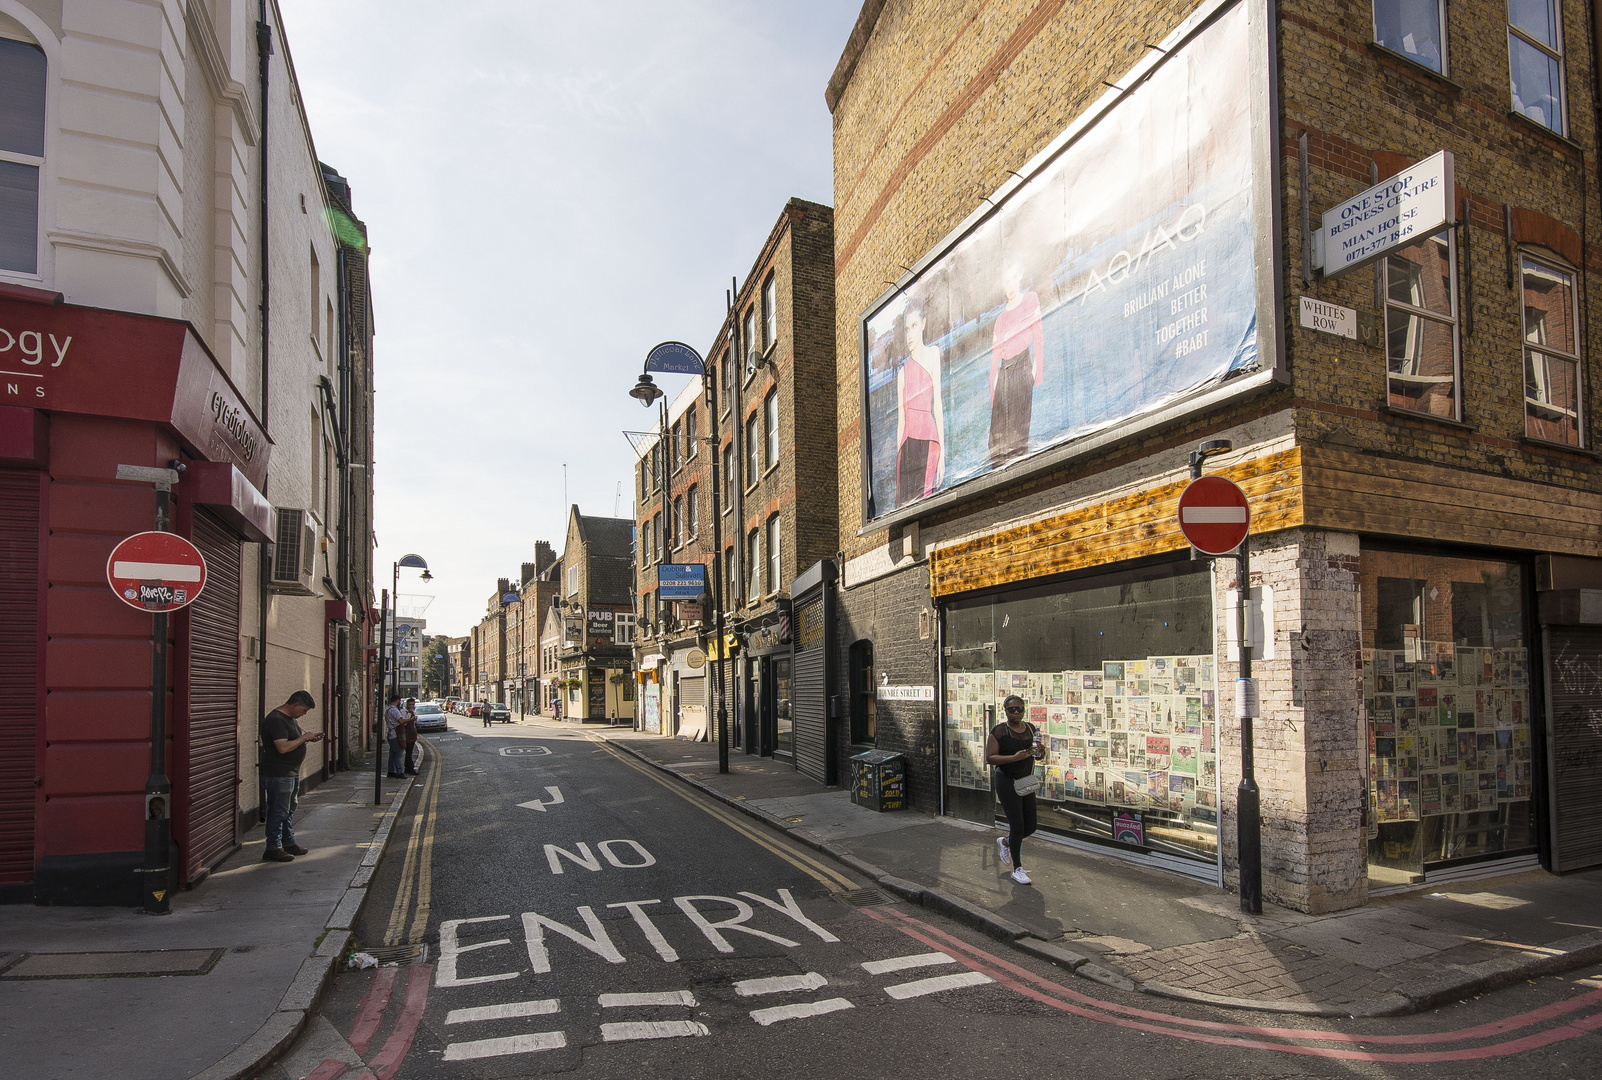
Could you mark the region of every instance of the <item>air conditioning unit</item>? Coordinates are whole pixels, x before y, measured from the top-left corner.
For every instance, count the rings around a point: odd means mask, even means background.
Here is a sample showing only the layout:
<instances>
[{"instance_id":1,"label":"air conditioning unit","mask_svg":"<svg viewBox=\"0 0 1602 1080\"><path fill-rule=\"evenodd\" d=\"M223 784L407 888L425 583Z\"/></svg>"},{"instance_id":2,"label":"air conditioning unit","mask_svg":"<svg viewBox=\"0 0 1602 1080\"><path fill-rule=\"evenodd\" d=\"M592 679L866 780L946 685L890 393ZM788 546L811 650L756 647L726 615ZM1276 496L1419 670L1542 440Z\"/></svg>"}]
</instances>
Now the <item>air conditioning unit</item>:
<instances>
[{"instance_id":1,"label":"air conditioning unit","mask_svg":"<svg viewBox=\"0 0 1602 1080\"><path fill-rule=\"evenodd\" d=\"M312 585L317 545L316 529L308 520L306 510L278 508L276 512L275 542L273 546L270 567L270 588L276 592L314 595Z\"/></svg>"}]
</instances>

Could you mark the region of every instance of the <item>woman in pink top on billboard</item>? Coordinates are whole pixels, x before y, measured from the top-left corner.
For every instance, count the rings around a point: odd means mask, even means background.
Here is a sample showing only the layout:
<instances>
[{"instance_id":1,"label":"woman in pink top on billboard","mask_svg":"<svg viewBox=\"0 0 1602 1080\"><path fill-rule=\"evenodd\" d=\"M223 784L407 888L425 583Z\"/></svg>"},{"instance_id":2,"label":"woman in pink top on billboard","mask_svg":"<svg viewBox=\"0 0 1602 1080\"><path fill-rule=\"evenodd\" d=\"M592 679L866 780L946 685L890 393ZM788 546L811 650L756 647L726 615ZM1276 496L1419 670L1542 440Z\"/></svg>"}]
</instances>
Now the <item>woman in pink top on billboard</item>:
<instances>
[{"instance_id":1,"label":"woman in pink top on billboard","mask_svg":"<svg viewBox=\"0 0 1602 1080\"><path fill-rule=\"evenodd\" d=\"M897 375L897 506L933 494L939 487L943 476L944 418L941 391L941 356L938 347L925 343L925 313L921 304L912 302L902 317L907 356Z\"/></svg>"},{"instance_id":2,"label":"woman in pink top on billboard","mask_svg":"<svg viewBox=\"0 0 1602 1080\"><path fill-rule=\"evenodd\" d=\"M992 468L998 468L1028 452L1034 390L1043 381L1044 341L1039 300L1035 293L1022 288L1023 270L1017 263L1008 262L1001 277L1007 302L994 324L990 389L992 411L989 446Z\"/></svg>"}]
</instances>

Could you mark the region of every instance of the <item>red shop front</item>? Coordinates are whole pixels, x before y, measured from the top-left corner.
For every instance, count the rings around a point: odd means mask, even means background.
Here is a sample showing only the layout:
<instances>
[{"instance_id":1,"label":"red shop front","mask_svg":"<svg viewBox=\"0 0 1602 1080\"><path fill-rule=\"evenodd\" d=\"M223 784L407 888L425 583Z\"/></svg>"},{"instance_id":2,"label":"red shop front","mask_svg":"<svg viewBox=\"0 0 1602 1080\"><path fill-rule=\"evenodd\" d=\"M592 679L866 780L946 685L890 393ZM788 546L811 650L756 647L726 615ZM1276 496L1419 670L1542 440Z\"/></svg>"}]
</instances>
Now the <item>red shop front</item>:
<instances>
[{"instance_id":1,"label":"red shop front","mask_svg":"<svg viewBox=\"0 0 1602 1080\"><path fill-rule=\"evenodd\" d=\"M271 444L251 409L187 322L63 304L55 294L0 285L0 900L61 904L137 904L143 854L143 793L150 762L152 620L115 598L106 580L106 560L119 539L154 527L156 498L152 485L117 480L117 467L186 465L173 494L172 530L189 538L206 557L209 580L200 598L169 621L167 773L173 784L174 885L197 880L238 845L240 674L243 601L242 544L270 541L274 514L265 497Z\"/></svg>"}]
</instances>

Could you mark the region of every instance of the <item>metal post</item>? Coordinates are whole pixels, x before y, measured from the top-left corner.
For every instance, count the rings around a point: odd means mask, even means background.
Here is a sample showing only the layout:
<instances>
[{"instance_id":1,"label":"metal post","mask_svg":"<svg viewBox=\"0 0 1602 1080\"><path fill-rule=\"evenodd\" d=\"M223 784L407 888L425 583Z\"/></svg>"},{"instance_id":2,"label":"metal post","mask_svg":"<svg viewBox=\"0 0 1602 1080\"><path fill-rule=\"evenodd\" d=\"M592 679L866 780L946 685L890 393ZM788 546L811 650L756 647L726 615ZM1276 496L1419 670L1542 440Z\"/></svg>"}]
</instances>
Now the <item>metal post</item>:
<instances>
[{"instance_id":1,"label":"metal post","mask_svg":"<svg viewBox=\"0 0 1602 1080\"><path fill-rule=\"evenodd\" d=\"M375 806L382 805L382 780L385 772L386 734L386 715L383 636L389 613L389 591L381 591L380 646L379 655L378 704L374 714L374 752L374 788Z\"/></svg>"},{"instance_id":2,"label":"metal post","mask_svg":"<svg viewBox=\"0 0 1602 1080\"><path fill-rule=\"evenodd\" d=\"M704 400L708 410L712 484L712 515L714 552L712 566L714 578L712 594L713 604L713 628L717 649L715 664L719 750L719 774L726 774L729 770L729 742L727 699L724 685L726 641L724 626L724 601L723 582L726 571L722 564L721 502L719 490L719 473L721 465L718 424L718 411L715 399L715 388L711 372L703 365Z\"/></svg>"},{"instance_id":3,"label":"metal post","mask_svg":"<svg viewBox=\"0 0 1602 1080\"><path fill-rule=\"evenodd\" d=\"M166 914L170 912L171 857L171 784L165 772L166 740L168 614L158 611L152 618L152 681L150 770L145 789L143 892L144 911L148 914ZM169 532L171 497L170 484L157 482L155 531Z\"/></svg>"},{"instance_id":4,"label":"metal post","mask_svg":"<svg viewBox=\"0 0 1602 1080\"><path fill-rule=\"evenodd\" d=\"M1257 710L1251 668L1251 651L1248 641L1248 609L1250 602L1249 536L1240 546L1237 558L1237 638L1240 658L1236 692L1236 712L1241 725L1242 778L1237 790L1237 833L1241 911L1254 915L1262 914L1261 829L1260 794L1254 772L1253 719Z\"/></svg>"}]
</instances>

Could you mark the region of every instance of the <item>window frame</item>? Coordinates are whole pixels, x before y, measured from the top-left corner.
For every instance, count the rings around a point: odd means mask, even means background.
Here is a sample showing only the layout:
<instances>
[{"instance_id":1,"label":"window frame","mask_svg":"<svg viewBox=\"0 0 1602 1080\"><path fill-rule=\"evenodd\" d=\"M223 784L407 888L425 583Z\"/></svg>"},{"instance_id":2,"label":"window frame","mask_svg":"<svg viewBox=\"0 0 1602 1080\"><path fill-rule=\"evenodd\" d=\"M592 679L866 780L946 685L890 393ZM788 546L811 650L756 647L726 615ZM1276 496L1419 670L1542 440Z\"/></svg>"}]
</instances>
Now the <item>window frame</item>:
<instances>
[{"instance_id":1,"label":"window frame","mask_svg":"<svg viewBox=\"0 0 1602 1080\"><path fill-rule=\"evenodd\" d=\"M767 561L768 591L770 595L779 591L779 582L783 579L782 556L783 552L782 535L782 520L780 514L776 512L768 517L765 527L767 548L766 557Z\"/></svg>"},{"instance_id":2,"label":"window frame","mask_svg":"<svg viewBox=\"0 0 1602 1080\"><path fill-rule=\"evenodd\" d=\"M633 644L636 619L632 612L619 612L614 613L614 643L622 645Z\"/></svg>"},{"instance_id":3,"label":"window frame","mask_svg":"<svg viewBox=\"0 0 1602 1080\"><path fill-rule=\"evenodd\" d=\"M764 447L764 470L769 470L777 465L781 452L778 404L778 393L776 388L766 395L763 403Z\"/></svg>"},{"instance_id":4,"label":"window frame","mask_svg":"<svg viewBox=\"0 0 1602 1080\"><path fill-rule=\"evenodd\" d=\"M1507 2L1509 95L1509 111L1564 138L1569 138L1567 111L1569 102L1566 83L1567 74L1564 25L1561 3L1556 0L1549 0L1555 20L1556 49L1536 39L1511 21L1511 0ZM1513 94L1513 40L1515 36L1523 42L1556 62L1558 97L1556 107L1558 126L1554 128L1542 121L1514 107Z\"/></svg>"},{"instance_id":5,"label":"window frame","mask_svg":"<svg viewBox=\"0 0 1602 1080\"><path fill-rule=\"evenodd\" d=\"M698 496L698 485L692 484L688 489L685 496L685 534L687 542L693 541L697 538L699 531Z\"/></svg>"},{"instance_id":6,"label":"window frame","mask_svg":"<svg viewBox=\"0 0 1602 1080\"><path fill-rule=\"evenodd\" d=\"M1580 322L1580 274L1564 262L1526 248L1519 248L1519 304L1523 369L1521 373L1526 389L1524 396L1525 438L1581 450L1587 447L1582 326ZM1531 352L1574 364L1575 405L1574 414L1576 442L1572 444L1530 433L1532 399L1528 395ZM1566 279L1569 291L1571 339L1577 350L1570 355L1548 344L1532 342L1529 337L1528 315L1530 308L1525 302L1527 262ZM1552 412L1562 412L1546 404L1540 407Z\"/></svg>"},{"instance_id":7,"label":"window frame","mask_svg":"<svg viewBox=\"0 0 1602 1080\"><path fill-rule=\"evenodd\" d=\"M1456 227L1448 226L1414 241L1421 244L1443 236L1446 240L1449 275L1450 318L1434 311L1391 299L1391 253L1381 258L1383 307L1381 313L1382 352L1385 363L1385 402L1388 409L1404 415L1419 416L1455 423L1464 423L1463 366L1462 362L1460 292ZM1448 416L1391 403L1391 384L1394 377L1390 367L1391 359L1389 350L1390 311L1394 308L1406 315L1448 325L1451 337L1453 358L1453 412Z\"/></svg>"},{"instance_id":8,"label":"window frame","mask_svg":"<svg viewBox=\"0 0 1602 1080\"><path fill-rule=\"evenodd\" d=\"M11 15L23 25L23 36L13 33L0 34L5 40L37 50L44 59L41 154L36 156L18 151L0 150L0 161L35 169L33 270L0 267L0 280L8 279L33 285L46 281L46 268L53 250L47 239L53 202L56 131L55 115L57 98L56 86L58 67L53 40L49 42L23 20L31 13L25 10Z\"/></svg>"},{"instance_id":9,"label":"window frame","mask_svg":"<svg viewBox=\"0 0 1602 1080\"><path fill-rule=\"evenodd\" d=\"M686 410L683 422L684 446L684 460L688 461L693 460L697 457L697 424L698 420L696 407L692 404Z\"/></svg>"},{"instance_id":10,"label":"window frame","mask_svg":"<svg viewBox=\"0 0 1602 1080\"><path fill-rule=\"evenodd\" d=\"M672 545L675 552L684 546L684 529L683 496L678 496L673 499L671 513Z\"/></svg>"},{"instance_id":11,"label":"window frame","mask_svg":"<svg viewBox=\"0 0 1602 1080\"><path fill-rule=\"evenodd\" d=\"M1434 0L1437 12L1437 30L1441 51L1440 64L1438 69L1430 67L1428 63L1413 54L1391 47L1380 40L1379 14L1376 5L1371 1L1371 27L1373 44L1389 53L1445 78L1449 78L1449 51L1446 16L1446 0Z\"/></svg>"},{"instance_id":12,"label":"window frame","mask_svg":"<svg viewBox=\"0 0 1602 1080\"><path fill-rule=\"evenodd\" d=\"M746 572L747 582L746 597L749 602L755 603L764 595L761 587L762 579L762 528L753 528L747 534L747 563Z\"/></svg>"},{"instance_id":13,"label":"window frame","mask_svg":"<svg viewBox=\"0 0 1602 1080\"><path fill-rule=\"evenodd\" d=\"M760 416L754 410L745 423L745 434L747 443L744 465L747 473L743 487L747 490L754 488L759 481L762 472L761 461Z\"/></svg>"},{"instance_id":14,"label":"window frame","mask_svg":"<svg viewBox=\"0 0 1602 1080\"><path fill-rule=\"evenodd\" d=\"M738 546L731 544L724 549L724 562L726 582L728 594L725 600L726 605L739 605L742 595L740 587L740 569L734 556Z\"/></svg>"},{"instance_id":15,"label":"window frame","mask_svg":"<svg viewBox=\"0 0 1602 1080\"><path fill-rule=\"evenodd\" d=\"M742 318L742 329L744 336L745 354L743 376L743 381L749 383L757 372L757 361L761 353L757 343L757 319L758 315L756 305L752 304L747 307Z\"/></svg>"},{"instance_id":16,"label":"window frame","mask_svg":"<svg viewBox=\"0 0 1602 1080\"><path fill-rule=\"evenodd\" d=\"M777 341L777 324L778 320L776 278L775 272L769 271L761 289L762 325L762 349L765 354Z\"/></svg>"},{"instance_id":17,"label":"window frame","mask_svg":"<svg viewBox=\"0 0 1602 1080\"><path fill-rule=\"evenodd\" d=\"M737 477L737 462L734 443L732 439L723 447L723 462L722 491L724 498L722 512L726 516L732 513L734 500L735 487L731 486L730 480Z\"/></svg>"},{"instance_id":18,"label":"window frame","mask_svg":"<svg viewBox=\"0 0 1602 1080\"><path fill-rule=\"evenodd\" d=\"M670 458L672 471L676 474L682 469L684 458L681 425L677 420L671 425L669 435L671 445Z\"/></svg>"}]
</instances>

